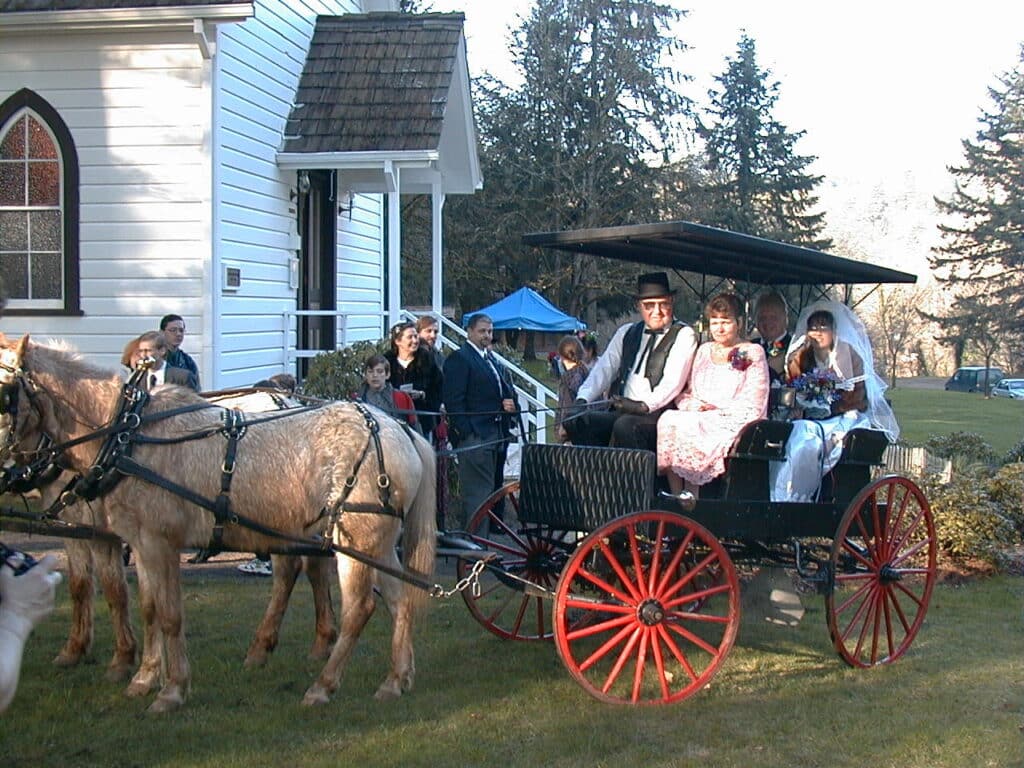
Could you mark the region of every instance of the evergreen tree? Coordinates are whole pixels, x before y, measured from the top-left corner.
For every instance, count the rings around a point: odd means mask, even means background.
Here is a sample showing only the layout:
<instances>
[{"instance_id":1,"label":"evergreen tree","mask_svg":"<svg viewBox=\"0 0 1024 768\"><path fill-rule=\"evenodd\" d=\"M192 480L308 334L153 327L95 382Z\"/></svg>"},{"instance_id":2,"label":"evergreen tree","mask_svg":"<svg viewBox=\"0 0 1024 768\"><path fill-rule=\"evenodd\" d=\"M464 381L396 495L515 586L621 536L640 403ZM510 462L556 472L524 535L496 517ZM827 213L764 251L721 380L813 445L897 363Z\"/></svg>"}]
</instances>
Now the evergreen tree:
<instances>
[{"instance_id":1,"label":"evergreen tree","mask_svg":"<svg viewBox=\"0 0 1024 768\"><path fill-rule=\"evenodd\" d=\"M1022 44L1017 68L998 79L999 86L988 89L994 106L991 111L981 110L980 127L973 141L963 140L964 161L962 165L948 167L955 180L954 192L948 200L935 199L940 211L949 216L949 223L939 225L943 243L928 257L936 277L955 297L948 313L935 319L942 325L948 340L954 343L962 336L978 328L979 318L986 327L1001 329L1013 336L1019 336L1024 328L1024 163L1024 48ZM987 345L983 350L987 363L991 353Z\"/></svg>"},{"instance_id":2,"label":"evergreen tree","mask_svg":"<svg viewBox=\"0 0 1024 768\"><path fill-rule=\"evenodd\" d=\"M520 240L523 233L633 223L658 217L658 172L648 162L673 148L680 117L688 114L688 104L673 88L680 74L664 62L685 47L666 30L683 14L666 3L649 0L540 0L513 35L512 52L523 82L514 89L487 77L477 81L475 90L484 190L470 197L450 200L446 208L446 290L467 309L493 299L493 291L508 291L530 283L568 312L579 314L596 301L631 294L631 279L614 274L617 267L608 261L596 266L590 257L554 252L526 251Z\"/></svg>"},{"instance_id":3,"label":"evergreen tree","mask_svg":"<svg viewBox=\"0 0 1024 768\"><path fill-rule=\"evenodd\" d=\"M768 84L771 72L758 67L754 40L744 33L739 41L735 58L728 58L726 70L715 78L721 89L709 90L711 126L700 125L699 132L706 144L709 193L712 207L706 223L744 233L811 247L828 248L832 242L821 237L825 225L824 214L811 212L819 202L814 190L824 177L808 173L808 168L816 158L796 154L795 145L805 132L790 132L771 115L778 98L779 82Z\"/></svg>"},{"instance_id":4,"label":"evergreen tree","mask_svg":"<svg viewBox=\"0 0 1024 768\"><path fill-rule=\"evenodd\" d=\"M431 4L428 0L399 0L399 11L403 13L419 14L433 12Z\"/></svg>"}]
</instances>

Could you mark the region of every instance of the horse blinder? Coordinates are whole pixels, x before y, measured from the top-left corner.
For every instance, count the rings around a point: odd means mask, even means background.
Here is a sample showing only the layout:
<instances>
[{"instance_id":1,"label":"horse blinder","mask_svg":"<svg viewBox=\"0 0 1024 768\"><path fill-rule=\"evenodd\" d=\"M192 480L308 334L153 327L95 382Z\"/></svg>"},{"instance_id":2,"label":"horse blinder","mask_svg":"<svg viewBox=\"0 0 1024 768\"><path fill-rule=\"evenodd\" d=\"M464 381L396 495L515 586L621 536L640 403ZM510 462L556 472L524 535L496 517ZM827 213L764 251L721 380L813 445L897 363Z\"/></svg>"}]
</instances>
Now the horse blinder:
<instances>
[{"instance_id":1,"label":"horse blinder","mask_svg":"<svg viewBox=\"0 0 1024 768\"><path fill-rule=\"evenodd\" d=\"M9 415L13 421L16 415L20 391L20 385L17 380L13 380L0 385L0 415Z\"/></svg>"}]
</instances>

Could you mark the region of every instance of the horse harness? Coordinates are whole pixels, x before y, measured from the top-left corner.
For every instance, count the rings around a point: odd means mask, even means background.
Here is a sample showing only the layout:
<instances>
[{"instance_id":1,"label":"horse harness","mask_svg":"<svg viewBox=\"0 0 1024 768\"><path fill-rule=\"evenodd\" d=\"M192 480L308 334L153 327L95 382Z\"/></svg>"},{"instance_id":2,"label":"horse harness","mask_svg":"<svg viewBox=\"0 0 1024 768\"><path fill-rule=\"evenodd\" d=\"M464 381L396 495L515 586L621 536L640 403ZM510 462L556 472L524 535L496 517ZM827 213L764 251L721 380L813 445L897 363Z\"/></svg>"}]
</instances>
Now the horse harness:
<instances>
[{"instance_id":1,"label":"horse harness","mask_svg":"<svg viewBox=\"0 0 1024 768\"><path fill-rule=\"evenodd\" d=\"M272 538L283 539L299 546L289 548L289 554L322 555L342 548L332 545L326 537L321 541L292 536L266 526L233 510L230 495L232 479L236 468L238 447L249 426L315 408L320 404L282 411L247 421L244 412L224 408L223 423L176 438L155 438L138 433L144 425L185 413L215 407L210 403L195 403L156 413L142 414L151 397L142 385L146 372L144 367L134 372L124 386L118 412L109 425L58 445L44 432L35 450L21 453L35 457L30 461L6 467L0 477L0 492L22 493L50 484L69 466L61 459L68 448L100 438L104 439L93 465L69 483L58 499L43 515L48 521L57 522L61 511L79 499L92 501L108 493L126 476L133 476L162 488L212 513L215 524L209 547L219 549L223 541L223 532L225 524L236 524ZM221 469L220 491L214 499L209 499L161 475L132 457L133 446L138 443L169 444L204 438L218 432L226 438L225 454ZM354 406L363 418L368 434L363 449L345 481L339 502L329 514L332 529L344 512L385 514L402 517L391 503L391 480L386 470L378 420L362 403L354 402ZM26 372L0 362L0 368L12 374L12 378L0 386L0 415L7 415L12 425L0 450L0 459L6 459L16 444L15 432L21 391L34 401L32 386L37 386ZM360 470L373 445L380 472L376 478L378 503L349 503L347 499L356 485Z\"/></svg>"}]
</instances>

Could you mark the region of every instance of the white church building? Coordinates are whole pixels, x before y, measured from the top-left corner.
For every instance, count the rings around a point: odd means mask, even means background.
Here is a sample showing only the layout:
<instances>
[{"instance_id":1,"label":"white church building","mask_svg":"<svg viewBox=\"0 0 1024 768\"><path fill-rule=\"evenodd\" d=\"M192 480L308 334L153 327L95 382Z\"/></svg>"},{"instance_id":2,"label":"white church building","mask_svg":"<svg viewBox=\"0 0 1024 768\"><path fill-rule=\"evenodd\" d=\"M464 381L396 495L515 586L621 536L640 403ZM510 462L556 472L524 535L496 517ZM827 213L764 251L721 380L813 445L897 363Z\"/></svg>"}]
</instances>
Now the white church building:
<instances>
[{"instance_id":1,"label":"white church building","mask_svg":"<svg viewBox=\"0 0 1024 768\"><path fill-rule=\"evenodd\" d=\"M482 186L473 118L462 14L397 14L397 0L235 0L65 1L3 0L0 4L0 274L8 303L0 328L4 334L64 338L95 361L115 367L125 344L170 313L183 315L188 329L183 349L198 361L204 390L246 385L281 371L296 372L303 359L359 339L378 339L401 310L400 199L403 194L428 194L433 202L433 310L441 310L442 210L446 194L471 194Z\"/></svg>"}]
</instances>

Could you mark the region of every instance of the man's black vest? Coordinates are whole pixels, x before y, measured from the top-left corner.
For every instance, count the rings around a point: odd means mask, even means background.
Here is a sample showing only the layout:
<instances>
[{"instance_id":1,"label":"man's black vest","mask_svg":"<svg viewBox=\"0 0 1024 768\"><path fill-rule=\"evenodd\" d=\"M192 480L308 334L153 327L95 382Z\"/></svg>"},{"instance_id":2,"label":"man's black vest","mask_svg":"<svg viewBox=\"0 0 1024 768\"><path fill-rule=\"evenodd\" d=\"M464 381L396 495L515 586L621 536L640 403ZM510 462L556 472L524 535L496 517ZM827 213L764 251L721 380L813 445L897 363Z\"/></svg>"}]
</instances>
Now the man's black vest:
<instances>
[{"instance_id":1,"label":"man's black vest","mask_svg":"<svg viewBox=\"0 0 1024 768\"><path fill-rule=\"evenodd\" d=\"M667 358L680 331L687 326L680 322L674 322L648 356L645 365L644 374L650 383L652 389L658 385L662 379ZM627 378L631 371L643 337L644 323L638 322L631 326L624 335L618 376L613 384L611 394L623 395Z\"/></svg>"}]
</instances>

